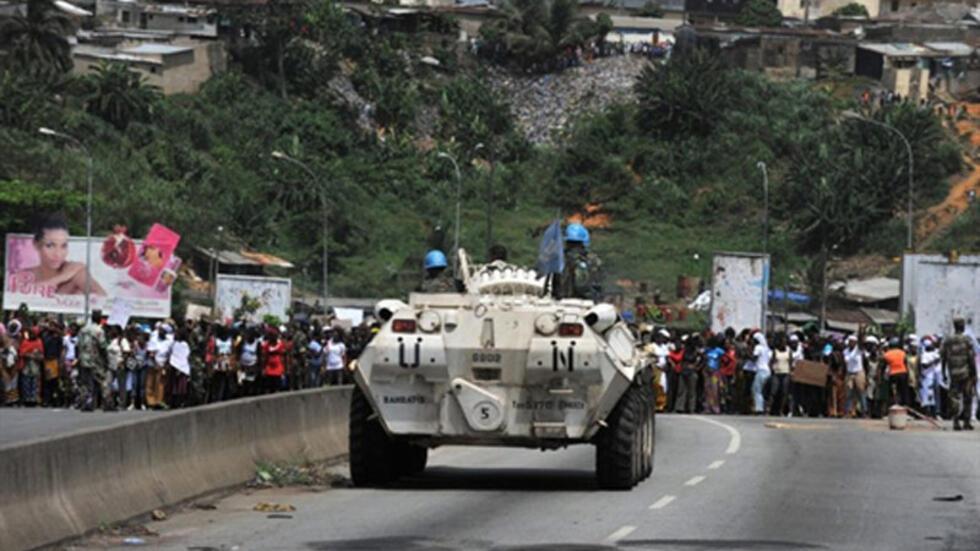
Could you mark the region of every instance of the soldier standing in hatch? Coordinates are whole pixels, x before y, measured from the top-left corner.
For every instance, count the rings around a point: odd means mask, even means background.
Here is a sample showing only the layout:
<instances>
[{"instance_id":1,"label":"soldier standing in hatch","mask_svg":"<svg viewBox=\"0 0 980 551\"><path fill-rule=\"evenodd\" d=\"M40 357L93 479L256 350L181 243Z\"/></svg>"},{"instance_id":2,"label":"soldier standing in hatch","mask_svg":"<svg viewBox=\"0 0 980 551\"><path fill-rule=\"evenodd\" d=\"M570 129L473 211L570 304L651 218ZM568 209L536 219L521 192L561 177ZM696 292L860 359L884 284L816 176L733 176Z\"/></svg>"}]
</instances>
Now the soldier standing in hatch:
<instances>
[{"instance_id":1,"label":"soldier standing in hatch","mask_svg":"<svg viewBox=\"0 0 980 551\"><path fill-rule=\"evenodd\" d=\"M451 274L447 272L448 263L445 254L439 250L430 250L425 256L423 265L425 272L425 277L419 289L420 292L427 293L448 293L459 292L459 289Z\"/></svg>"},{"instance_id":2,"label":"soldier standing in hatch","mask_svg":"<svg viewBox=\"0 0 980 551\"><path fill-rule=\"evenodd\" d=\"M78 337L78 355L80 390L79 405L83 411L93 411L100 396L103 409L107 410L111 409L111 379L108 372L107 359L107 344L104 332L100 324L102 314L100 310L94 310L89 321L81 330Z\"/></svg>"},{"instance_id":3,"label":"soldier standing in hatch","mask_svg":"<svg viewBox=\"0 0 980 551\"><path fill-rule=\"evenodd\" d=\"M970 337L964 334L965 322L961 317L953 320L955 334L944 339L941 353L943 369L950 384L949 390L954 420L953 431L973 430L970 415L970 406L973 388L977 378L977 370L974 356L975 352Z\"/></svg>"},{"instance_id":4,"label":"soldier standing in hatch","mask_svg":"<svg viewBox=\"0 0 980 551\"><path fill-rule=\"evenodd\" d=\"M576 298L597 301L601 298L600 273L601 269L601 262L598 256L589 251L590 237L588 230L582 224L574 223L567 226L565 234L565 246L564 269L554 286L556 298Z\"/></svg>"}]
</instances>

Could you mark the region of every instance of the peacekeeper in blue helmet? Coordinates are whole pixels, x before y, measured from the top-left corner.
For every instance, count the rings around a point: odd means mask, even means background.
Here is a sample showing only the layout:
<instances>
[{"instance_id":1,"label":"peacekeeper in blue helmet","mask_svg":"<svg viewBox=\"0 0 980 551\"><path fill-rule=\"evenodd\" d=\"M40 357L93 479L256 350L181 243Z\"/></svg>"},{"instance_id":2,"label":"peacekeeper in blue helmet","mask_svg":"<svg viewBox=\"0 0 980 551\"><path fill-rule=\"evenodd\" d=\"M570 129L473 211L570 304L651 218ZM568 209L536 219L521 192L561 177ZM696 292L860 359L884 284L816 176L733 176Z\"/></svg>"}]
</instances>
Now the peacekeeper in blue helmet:
<instances>
[{"instance_id":1,"label":"peacekeeper in blue helmet","mask_svg":"<svg viewBox=\"0 0 980 551\"><path fill-rule=\"evenodd\" d=\"M431 250L425 255L423 265L426 274L418 291L426 293L446 293L461 292L461 287L458 283L447 270L448 264L446 256L441 250Z\"/></svg>"},{"instance_id":2,"label":"peacekeeper in blue helmet","mask_svg":"<svg viewBox=\"0 0 980 551\"><path fill-rule=\"evenodd\" d=\"M597 301L601 299L601 262L598 256L589 251L590 235L588 231L581 223L571 223L566 228L564 242L564 270L553 288L556 292L556 298L577 298Z\"/></svg>"}]
</instances>

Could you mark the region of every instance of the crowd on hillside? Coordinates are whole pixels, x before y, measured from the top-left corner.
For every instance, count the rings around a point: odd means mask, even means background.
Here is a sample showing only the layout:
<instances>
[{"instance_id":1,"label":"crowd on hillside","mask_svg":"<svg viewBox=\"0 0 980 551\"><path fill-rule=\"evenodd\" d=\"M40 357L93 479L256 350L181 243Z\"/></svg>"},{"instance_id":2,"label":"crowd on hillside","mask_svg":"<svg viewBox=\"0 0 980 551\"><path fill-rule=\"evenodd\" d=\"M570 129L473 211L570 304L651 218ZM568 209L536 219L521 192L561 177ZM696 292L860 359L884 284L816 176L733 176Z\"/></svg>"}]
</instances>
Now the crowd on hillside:
<instances>
[{"instance_id":1,"label":"crowd on hillside","mask_svg":"<svg viewBox=\"0 0 980 551\"><path fill-rule=\"evenodd\" d=\"M871 335L822 336L815 331L808 333L764 333L747 329L737 333L731 328L720 334L702 333L681 334L664 329L647 332L645 349L656 366L659 392L658 409L671 412L722 414L766 414L780 416L883 417L892 405L910 406L931 416L949 419L954 415L956 401L950 386L950 360L943 336L909 336L886 339ZM828 366L823 385L795 383L793 374L804 360ZM972 420L977 417L977 400L966 404ZM972 337L967 337L975 349L980 349L980 344ZM973 355L974 365L980 361L980 355ZM974 366L972 385L977 386ZM974 398L980 389L971 389Z\"/></svg>"},{"instance_id":2,"label":"crowd on hillside","mask_svg":"<svg viewBox=\"0 0 980 551\"><path fill-rule=\"evenodd\" d=\"M154 409L179 408L247 396L349 383L348 363L360 354L373 329L363 324L348 331L316 322L281 325L235 323L228 325L166 320L151 325L131 323L124 327L109 324L98 311L87 325L65 324L53 317L36 317L20 311L0 325L0 405L8 406L76 408L83 410Z\"/></svg>"}]
</instances>

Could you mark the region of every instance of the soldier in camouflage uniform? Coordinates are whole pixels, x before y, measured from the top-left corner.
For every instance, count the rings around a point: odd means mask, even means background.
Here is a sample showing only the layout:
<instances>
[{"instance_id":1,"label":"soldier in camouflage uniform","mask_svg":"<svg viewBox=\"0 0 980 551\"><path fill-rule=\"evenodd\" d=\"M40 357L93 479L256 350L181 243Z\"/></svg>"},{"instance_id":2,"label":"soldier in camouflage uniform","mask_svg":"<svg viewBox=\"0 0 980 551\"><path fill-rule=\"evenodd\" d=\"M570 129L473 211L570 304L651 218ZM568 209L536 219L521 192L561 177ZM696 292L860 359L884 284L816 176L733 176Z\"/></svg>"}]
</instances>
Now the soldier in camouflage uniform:
<instances>
[{"instance_id":1,"label":"soldier in camouflage uniform","mask_svg":"<svg viewBox=\"0 0 980 551\"><path fill-rule=\"evenodd\" d=\"M107 410L112 409L112 403L111 375L108 369L107 360L107 343L104 332L100 324L102 316L101 311L97 310L92 313L92 319L79 331L77 347L79 378L79 407L85 411L92 411L96 406L96 401L101 398L102 409Z\"/></svg>"},{"instance_id":2,"label":"soldier in camouflage uniform","mask_svg":"<svg viewBox=\"0 0 980 551\"><path fill-rule=\"evenodd\" d=\"M424 293L451 293L460 291L459 287L451 275L447 271L448 263L445 254L438 250L431 250L426 255L424 259L424 267L426 274L419 290Z\"/></svg>"},{"instance_id":3,"label":"soldier in camouflage uniform","mask_svg":"<svg viewBox=\"0 0 980 551\"><path fill-rule=\"evenodd\" d=\"M601 300L601 261L598 256L589 251L590 238L588 230L580 224L572 223L566 228L565 243L564 269L553 287L556 298L577 298L597 301Z\"/></svg>"},{"instance_id":4,"label":"soldier in camouflage uniform","mask_svg":"<svg viewBox=\"0 0 980 551\"><path fill-rule=\"evenodd\" d=\"M958 318L953 321L955 334L944 339L942 347L942 362L944 370L950 383L950 397L954 418L953 430L974 430L970 418L970 408L972 393L977 377L975 358L974 345L970 337L964 334L965 324L964 319Z\"/></svg>"},{"instance_id":5,"label":"soldier in camouflage uniform","mask_svg":"<svg viewBox=\"0 0 980 551\"><path fill-rule=\"evenodd\" d=\"M307 349L309 344L309 340L306 332L299 322L294 322L292 330L291 358L289 364L289 370L288 379L290 390L296 390L305 388L308 378Z\"/></svg>"}]
</instances>

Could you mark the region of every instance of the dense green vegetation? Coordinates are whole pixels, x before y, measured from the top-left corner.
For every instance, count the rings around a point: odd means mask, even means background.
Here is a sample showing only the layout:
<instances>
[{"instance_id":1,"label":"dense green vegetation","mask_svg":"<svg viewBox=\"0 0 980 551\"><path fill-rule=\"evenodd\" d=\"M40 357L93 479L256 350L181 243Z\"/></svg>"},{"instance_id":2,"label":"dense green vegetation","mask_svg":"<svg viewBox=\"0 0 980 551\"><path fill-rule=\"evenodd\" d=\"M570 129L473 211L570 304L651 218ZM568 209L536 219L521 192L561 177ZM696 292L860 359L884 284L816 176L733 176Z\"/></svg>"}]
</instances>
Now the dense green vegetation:
<instances>
[{"instance_id":1,"label":"dense green vegetation","mask_svg":"<svg viewBox=\"0 0 980 551\"><path fill-rule=\"evenodd\" d=\"M365 31L327 0L304 5L284 4L278 31L271 20L256 42L235 50L236 68L210 81L198 95L163 97L116 65L82 78L66 77L55 60L45 63L50 71L22 72L18 56L5 56L0 86L0 232L28 230L31 214L58 208L68 212L77 232L83 227L84 152L37 134L43 125L77 136L93 154L96 187L95 228L101 233L122 222L138 236L157 220L183 233L185 246L243 245L283 255L298 265L297 285L316 289L319 280L321 215L318 198L325 193L329 203L332 294L359 296L389 295L415 287L426 248L451 244L455 184L452 165L436 153L447 152L460 161L463 201L462 245L480 258L484 250L486 191L489 185L495 194L494 240L508 246L516 262L532 263L540 232L558 212L568 216L596 204L611 222L594 232L594 245L607 267L609 283L628 277L668 290L678 274L706 275L712 250L761 250L762 182L758 161L768 164L771 187L770 251L775 255L775 283L785 284L828 247L856 253L870 247L900 249L905 239L900 220L906 190L905 151L901 143L875 126L840 119L841 102L805 82L779 83L719 64L715 56L698 52L644 72L637 85L637 101L581 117L559 148L530 148L516 128L505 99L487 85L478 62L452 47L452 33L427 32L425 36ZM945 194L945 178L959 167L959 152L930 113L903 106L872 115L906 132L915 147L917 205L924 205ZM328 83L344 76L370 105L373 130L364 130L362 112L339 99ZM318 177L313 181L295 166L276 162L269 154L278 149L308 165ZM436 56L442 70L420 62L421 56Z\"/></svg>"},{"instance_id":2,"label":"dense green vegetation","mask_svg":"<svg viewBox=\"0 0 980 551\"><path fill-rule=\"evenodd\" d=\"M831 14L835 16L852 17L870 17L866 7L862 4L856 2L852 2L834 10L835 11Z\"/></svg>"},{"instance_id":3,"label":"dense green vegetation","mask_svg":"<svg viewBox=\"0 0 980 551\"><path fill-rule=\"evenodd\" d=\"M747 0L743 5L735 20L736 24L749 27L779 27L782 21L782 15L774 2L770 0Z\"/></svg>"}]
</instances>

